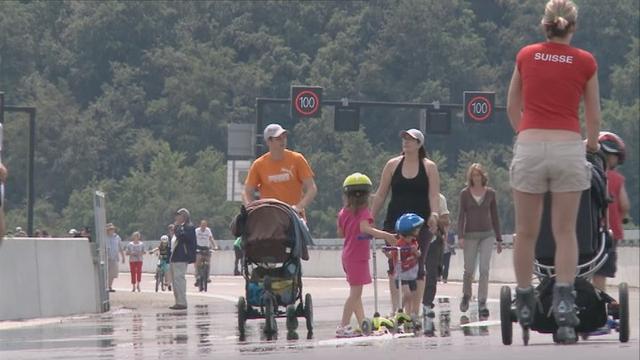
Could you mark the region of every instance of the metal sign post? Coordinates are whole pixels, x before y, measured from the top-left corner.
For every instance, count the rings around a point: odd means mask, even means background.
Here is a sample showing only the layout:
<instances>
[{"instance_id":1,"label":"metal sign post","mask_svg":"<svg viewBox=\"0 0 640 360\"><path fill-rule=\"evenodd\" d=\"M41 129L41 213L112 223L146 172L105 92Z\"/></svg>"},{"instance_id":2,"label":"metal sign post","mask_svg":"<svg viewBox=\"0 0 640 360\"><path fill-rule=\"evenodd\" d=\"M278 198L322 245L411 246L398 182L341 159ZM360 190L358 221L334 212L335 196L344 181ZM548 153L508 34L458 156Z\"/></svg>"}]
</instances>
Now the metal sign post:
<instances>
[{"instance_id":1,"label":"metal sign post","mask_svg":"<svg viewBox=\"0 0 640 360\"><path fill-rule=\"evenodd\" d=\"M99 312L104 312L109 311L110 307L108 287L108 264L106 244L106 218L105 197L104 193L100 191L96 191L94 195L94 223L96 235L96 240L93 245L94 252L93 256L95 272L98 277L98 289L97 293L99 297L99 301L100 307Z\"/></svg>"}]
</instances>

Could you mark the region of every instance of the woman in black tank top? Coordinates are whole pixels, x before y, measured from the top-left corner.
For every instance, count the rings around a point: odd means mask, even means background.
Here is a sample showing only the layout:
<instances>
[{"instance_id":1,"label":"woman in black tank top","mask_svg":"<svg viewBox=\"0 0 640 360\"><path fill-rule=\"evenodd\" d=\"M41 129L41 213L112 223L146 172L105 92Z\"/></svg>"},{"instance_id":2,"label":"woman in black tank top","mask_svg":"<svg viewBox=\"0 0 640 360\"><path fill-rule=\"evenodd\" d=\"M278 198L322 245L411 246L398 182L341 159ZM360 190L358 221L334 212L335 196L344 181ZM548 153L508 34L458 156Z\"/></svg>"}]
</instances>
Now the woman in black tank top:
<instances>
[{"instance_id":1,"label":"woman in black tank top","mask_svg":"<svg viewBox=\"0 0 640 360\"><path fill-rule=\"evenodd\" d=\"M402 170L405 160L405 156L403 155L392 176L391 183L391 199L388 205L387 211L384 223L384 228L387 231L394 231L395 222L402 214L410 212L415 213L426 219L428 218L431 212L429 201L429 181L424 164L424 162L419 162L418 173L415 177L411 178L403 177Z\"/></svg>"},{"instance_id":2,"label":"woman in black tank top","mask_svg":"<svg viewBox=\"0 0 640 360\"><path fill-rule=\"evenodd\" d=\"M391 197L386 213L383 228L387 231L395 233L395 222L403 214L411 212L419 215L424 218L428 226L424 226L418 237L421 256L419 264L418 283L418 291L416 291L416 302L420 301L424 287L425 261L428 246L428 242L431 237L430 228L435 231L439 206L439 177L437 166L430 160L426 158L426 152L424 148L424 136L417 128L401 132L403 152L401 156L390 159L383 170L379 186L372 205L372 213L375 218L385 202L389 190L391 190ZM393 311L397 310L399 305L397 299L398 291L395 286L394 281L390 281L390 289ZM389 262L389 275L392 280L393 264Z\"/></svg>"}]
</instances>

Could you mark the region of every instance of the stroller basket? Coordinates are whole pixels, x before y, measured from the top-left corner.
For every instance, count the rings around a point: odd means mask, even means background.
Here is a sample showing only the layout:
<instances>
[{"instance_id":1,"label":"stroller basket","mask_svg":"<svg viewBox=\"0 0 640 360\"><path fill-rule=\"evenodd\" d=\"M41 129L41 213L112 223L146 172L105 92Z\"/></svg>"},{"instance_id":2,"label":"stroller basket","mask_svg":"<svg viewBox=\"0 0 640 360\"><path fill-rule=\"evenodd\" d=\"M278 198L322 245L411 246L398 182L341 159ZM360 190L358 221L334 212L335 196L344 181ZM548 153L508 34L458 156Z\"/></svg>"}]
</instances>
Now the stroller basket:
<instances>
[{"instance_id":1,"label":"stroller basket","mask_svg":"<svg viewBox=\"0 0 640 360\"><path fill-rule=\"evenodd\" d=\"M269 285L272 293L276 298L278 305L285 306L294 303L299 296L299 291L301 287L299 283L298 270L299 264L291 262L285 264L281 267L271 268L257 267L253 269L252 273L247 285L247 300L250 305L257 306L263 305L263 296L265 289L265 278L268 277Z\"/></svg>"}]
</instances>

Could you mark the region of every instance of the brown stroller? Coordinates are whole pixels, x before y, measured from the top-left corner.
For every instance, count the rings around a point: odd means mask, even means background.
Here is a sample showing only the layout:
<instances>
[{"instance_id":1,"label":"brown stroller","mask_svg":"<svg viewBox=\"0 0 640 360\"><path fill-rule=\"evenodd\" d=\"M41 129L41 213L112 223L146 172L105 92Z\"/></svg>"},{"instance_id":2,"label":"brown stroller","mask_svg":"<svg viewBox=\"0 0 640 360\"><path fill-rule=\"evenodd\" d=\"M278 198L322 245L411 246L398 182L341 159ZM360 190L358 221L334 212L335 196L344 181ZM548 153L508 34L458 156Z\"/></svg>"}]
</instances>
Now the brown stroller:
<instances>
[{"instance_id":1,"label":"brown stroller","mask_svg":"<svg viewBox=\"0 0 640 360\"><path fill-rule=\"evenodd\" d=\"M238 327L240 340L244 342L246 335L246 319L265 319L263 331L268 341L277 335L277 317L286 317L287 339L297 339L298 317L305 317L308 333L306 338L311 339L313 335L313 320L312 299L309 293L302 297L302 277L301 260L309 260L307 245L312 245L312 240L305 223L289 205L274 199L263 199L241 207L241 211L232 224L232 230L235 236L241 236L242 254L242 274L245 280L245 296L241 296L238 301Z\"/></svg>"}]
</instances>

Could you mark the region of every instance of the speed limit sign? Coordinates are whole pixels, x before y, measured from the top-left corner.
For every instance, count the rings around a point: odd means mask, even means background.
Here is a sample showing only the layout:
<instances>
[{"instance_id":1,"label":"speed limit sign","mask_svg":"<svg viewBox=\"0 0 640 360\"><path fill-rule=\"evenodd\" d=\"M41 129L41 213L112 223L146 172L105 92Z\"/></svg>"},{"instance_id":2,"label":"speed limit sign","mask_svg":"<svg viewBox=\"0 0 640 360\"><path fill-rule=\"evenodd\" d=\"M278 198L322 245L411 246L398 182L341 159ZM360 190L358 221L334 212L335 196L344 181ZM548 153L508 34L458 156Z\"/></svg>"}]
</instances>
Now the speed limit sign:
<instances>
[{"instance_id":1,"label":"speed limit sign","mask_svg":"<svg viewBox=\"0 0 640 360\"><path fill-rule=\"evenodd\" d=\"M303 118L320 117L321 113L322 87L314 86L291 86L291 116L297 118Z\"/></svg>"},{"instance_id":2,"label":"speed limit sign","mask_svg":"<svg viewBox=\"0 0 640 360\"><path fill-rule=\"evenodd\" d=\"M495 92L490 92L465 91L463 94L464 102L464 123L486 123L491 121L493 116L495 99Z\"/></svg>"}]
</instances>

